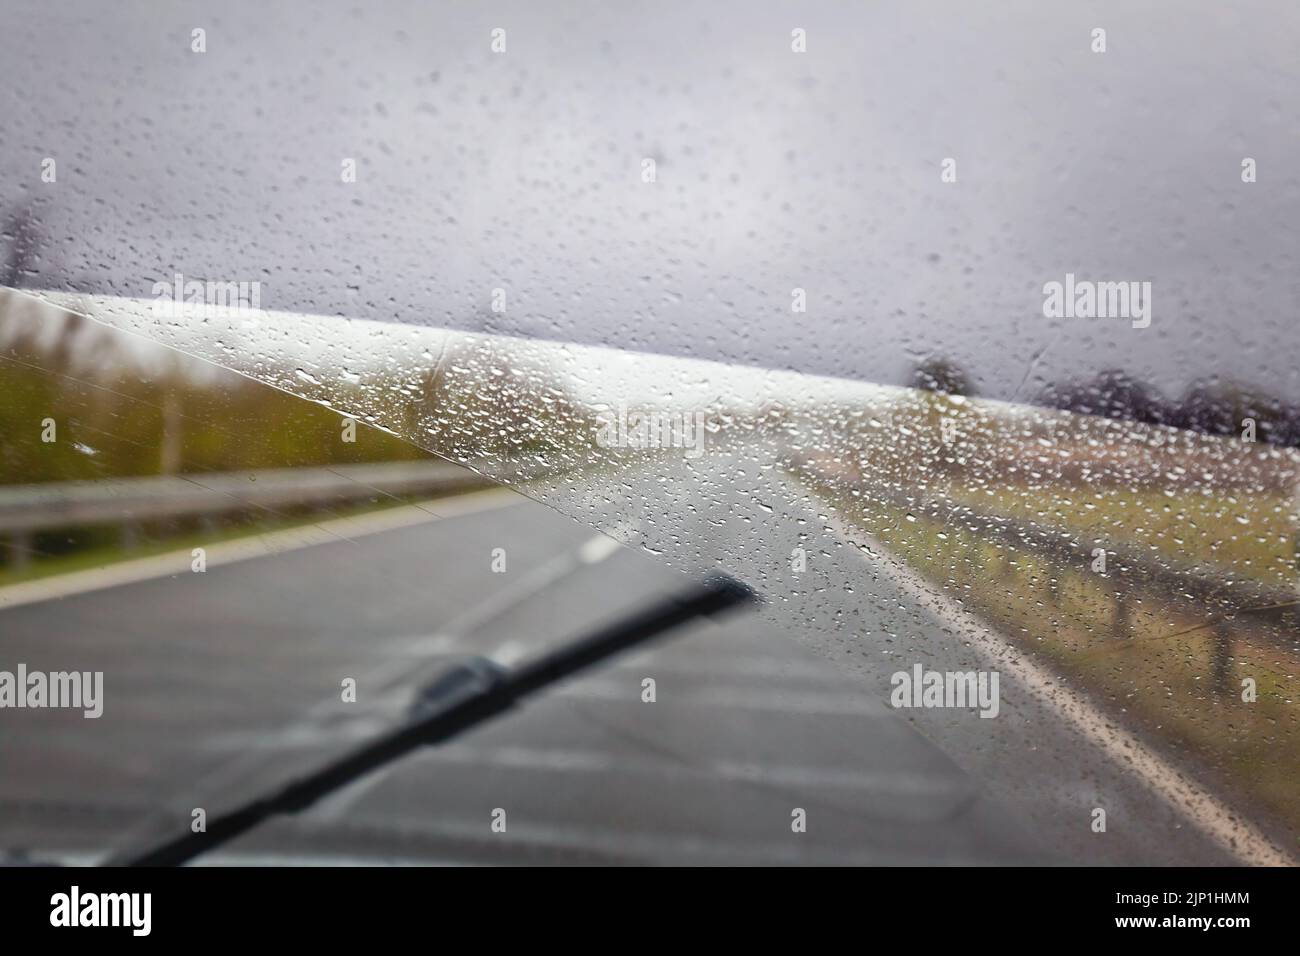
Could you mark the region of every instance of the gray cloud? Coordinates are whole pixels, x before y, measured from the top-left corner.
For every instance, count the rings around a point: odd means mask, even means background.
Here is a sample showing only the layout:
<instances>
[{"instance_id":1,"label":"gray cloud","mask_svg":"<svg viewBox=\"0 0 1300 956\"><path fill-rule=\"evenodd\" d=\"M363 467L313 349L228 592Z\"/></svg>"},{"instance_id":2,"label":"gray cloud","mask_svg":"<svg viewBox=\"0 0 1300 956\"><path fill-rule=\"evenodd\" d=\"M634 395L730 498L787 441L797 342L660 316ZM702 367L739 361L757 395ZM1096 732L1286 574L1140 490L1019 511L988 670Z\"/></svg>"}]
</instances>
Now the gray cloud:
<instances>
[{"instance_id":1,"label":"gray cloud","mask_svg":"<svg viewBox=\"0 0 1300 956\"><path fill-rule=\"evenodd\" d=\"M988 395L1027 397L1051 383L1119 366L1170 391L1214 372L1300 398L1296 340L1299 186L1293 148L1300 123L1299 10L1293 3L913 4L386 4L324 13L314 4L81 4L61 8L20 0L0 34L5 146L0 156L0 204L32 209L44 236L22 285L142 296L170 274L261 280L267 307L573 341L886 382L902 380L913 361L936 353L959 361ZM1151 280L1155 296L1152 328L1133 331L1125 321L1043 318L1041 285L1072 271L1083 278ZM207 29L208 53L189 53L189 31ZM808 30L808 53L790 53L789 30ZM508 53L490 53L489 30L507 29ZM1240 182L1242 156L1258 160L1259 182ZM808 313L790 313L790 289L807 289ZM358 159L358 183L340 183L342 158ZM39 181L43 156L57 158L58 183ZM1107 29L1107 53L1089 51L1089 30ZM940 160L957 159L957 183L940 183ZM505 314L488 309L492 287L508 290ZM641 159L657 159L657 183L640 182Z\"/></svg>"}]
</instances>

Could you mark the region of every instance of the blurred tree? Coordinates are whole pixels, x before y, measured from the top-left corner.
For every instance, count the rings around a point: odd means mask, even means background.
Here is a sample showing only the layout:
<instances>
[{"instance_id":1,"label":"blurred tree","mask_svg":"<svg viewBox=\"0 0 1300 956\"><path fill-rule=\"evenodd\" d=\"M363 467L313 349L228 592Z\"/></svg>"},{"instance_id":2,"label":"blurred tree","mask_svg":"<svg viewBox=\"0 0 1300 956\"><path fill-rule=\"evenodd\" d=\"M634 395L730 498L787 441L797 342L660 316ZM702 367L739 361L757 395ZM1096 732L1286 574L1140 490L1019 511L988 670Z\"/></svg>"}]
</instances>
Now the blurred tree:
<instances>
[{"instance_id":1,"label":"blurred tree","mask_svg":"<svg viewBox=\"0 0 1300 956\"><path fill-rule=\"evenodd\" d=\"M1120 370L1103 370L1090 381L1049 387L1039 398L1039 404L1084 414L1156 424L1170 424L1171 410L1163 396L1156 389Z\"/></svg>"},{"instance_id":2,"label":"blurred tree","mask_svg":"<svg viewBox=\"0 0 1300 956\"><path fill-rule=\"evenodd\" d=\"M1210 435L1235 436L1242 434L1244 419L1255 420L1257 441L1280 446L1300 447L1300 407L1289 405L1265 393L1215 378L1198 380L1190 386L1178 402L1170 402L1156 389L1120 370L1105 370L1089 381L1052 386L1038 397L1037 403L1043 406L1103 417L1175 427Z\"/></svg>"},{"instance_id":3,"label":"blurred tree","mask_svg":"<svg viewBox=\"0 0 1300 956\"><path fill-rule=\"evenodd\" d=\"M36 261L41 240L39 221L28 204L12 209L5 220L0 236L5 245L4 258L0 268L0 285L15 288L21 287Z\"/></svg>"},{"instance_id":4,"label":"blurred tree","mask_svg":"<svg viewBox=\"0 0 1300 956\"><path fill-rule=\"evenodd\" d=\"M912 375L911 387L925 391L951 395L974 396L975 390L967 374L953 361L937 357L932 357L920 362L915 368Z\"/></svg>"},{"instance_id":5,"label":"blurred tree","mask_svg":"<svg viewBox=\"0 0 1300 956\"><path fill-rule=\"evenodd\" d=\"M1288 404L1271 395L1215 378L1198 380L1191 385L1171 416L1171 425L1208 434L1230 436L1240 435L1246 419L1254 420L1256 429L1256 440L1274 445L1300 447L1300 407Z\"/></svg>"},{"instance_id":6,"label":"blurred tree","mask_svg":"<svg viewBox=\"0 0 1300 956\"><path fill-rule=\"evenodd\" d=\"M590 458L595 446L596 425L594 415L575 400L553 369L544 361L505 341L466 338L449 341L437 363L422 376L419 400L407 408L405 425L418 431L427 446L456 460L495 459L516 464L575 466Z\"/></svg>"}]
</instances>

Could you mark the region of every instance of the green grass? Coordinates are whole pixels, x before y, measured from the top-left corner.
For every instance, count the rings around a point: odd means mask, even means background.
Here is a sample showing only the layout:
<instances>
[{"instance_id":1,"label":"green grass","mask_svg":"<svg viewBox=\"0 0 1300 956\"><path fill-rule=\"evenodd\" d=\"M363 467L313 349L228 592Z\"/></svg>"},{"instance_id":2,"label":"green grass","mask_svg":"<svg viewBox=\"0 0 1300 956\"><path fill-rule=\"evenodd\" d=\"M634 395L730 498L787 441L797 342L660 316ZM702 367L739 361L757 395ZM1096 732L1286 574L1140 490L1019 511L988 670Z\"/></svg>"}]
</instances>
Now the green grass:
<instances>
[{"instance_id":1,"label":"green grass","mask_svg":"<svg viewBox=\"0 0 1300 956\"><path fill-rule=\"evenodd\" d=\"M1167 492L1155 489L1001 486L979 489L948 486L942 493L949 501L970 506L979 513L1041 523L1091 535L1138 550L1150 550L1176 564L1206 564L1229 568L1235 577L1247 577L1269 585L1288 586L1297 582L1292 518L1294 500L1279 493L1234 494L1227 490Z\"/></svg>"}]
</instances>

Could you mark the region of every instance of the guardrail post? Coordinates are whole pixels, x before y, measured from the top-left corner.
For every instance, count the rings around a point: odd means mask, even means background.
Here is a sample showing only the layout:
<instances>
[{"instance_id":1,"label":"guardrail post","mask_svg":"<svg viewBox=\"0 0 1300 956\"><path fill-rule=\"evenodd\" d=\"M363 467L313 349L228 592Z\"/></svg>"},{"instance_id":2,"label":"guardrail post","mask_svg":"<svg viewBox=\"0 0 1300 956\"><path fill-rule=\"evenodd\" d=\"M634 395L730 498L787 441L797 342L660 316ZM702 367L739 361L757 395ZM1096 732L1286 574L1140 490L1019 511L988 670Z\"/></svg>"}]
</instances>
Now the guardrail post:
<instances>
[{"instance_id":1,"label":"guardrail post","mask_svg":"<svg viewBox=\"0 0 1300 956\"><path fill-rule=\"evenodd\" d=\"M1213 688L1216 694L1225 695L1231 691L1230 682L1230 675L1233 647L1233 637L1231 628L1226 622L1221 622L1213 627L1214 642L1213 665Z\"/></svg>"},{"instance_id":2,"label":"guardrail post","mask_svg":"<svg viewBox=\"0 0 1300 956\"><path fill-rule=\"evenodd\" d=\"M9 534L7 545L8 559L7 563L10 570L15 570L19 571L25 569L30 563L32 551L32 537L30 533L25 531L16 531Z\"/></svg>"},{"instance_id":3,"label":"guardrail post","mask_svg":"<svg viewBox=\"0 0 1300 956\"><path fill-rule=\"evenodd\" d=\"M1129 619L1129 609L1127 595L1123 592L1116 592L1116 605L1111 628L1113 637L1117 639L1126 639L1130 636Z\"/></svg>"}]
</instances>

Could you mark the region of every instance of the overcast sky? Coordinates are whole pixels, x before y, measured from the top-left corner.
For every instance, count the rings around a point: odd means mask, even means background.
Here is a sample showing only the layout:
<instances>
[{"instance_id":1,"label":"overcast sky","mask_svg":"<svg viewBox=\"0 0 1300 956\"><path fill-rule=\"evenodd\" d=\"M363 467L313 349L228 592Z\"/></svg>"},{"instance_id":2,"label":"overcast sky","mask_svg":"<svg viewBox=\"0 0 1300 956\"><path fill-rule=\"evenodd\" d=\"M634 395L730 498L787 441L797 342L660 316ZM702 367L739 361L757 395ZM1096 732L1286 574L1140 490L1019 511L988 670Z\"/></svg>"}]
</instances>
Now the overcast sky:
<instances>
[{"instance_id":1,"label":"overcast sky","mask_svg":"<svg viewBox=\"0 0 1300 956\"><path fill-rule=\"evenodd\" d=\"M0 209L30 206L45 238L24 286L142 296L178 271L191 278L261 281L264 307L572 341L894 383L921 357L953 357L994 398L1031 397L1045 385L1120 366L1176 394L1192 379L1218 373L1300 400L1300 137L1300 5L1293 2L942 3L560 2L322 5L302 3L15 3L0 34ZM1070 272L1082 279L1151 281L1152 325L1136 330L1123 318L1045 319L1041 286ZM791 313L791 289L807 290L807 313ZM1241 182L1242 158L1257 160L1258 182ZM357 183L341 182L343 159L357 159ZM193 28L206 29L206 53L190 52ZM791 51L793 28L807 30L807 53ZM1091 52L1093 27L1106 29L1106 53ZM57 182L41 182L43 158L56 159ZM944 158L956 159L957 182L940 181ZM507 290L504 313L489 308L496 287ZM495 27L506 29L505 53L490 48ZM656 182L641 181L645 157L656 160Z\"/></svg>"}]
</instances>

